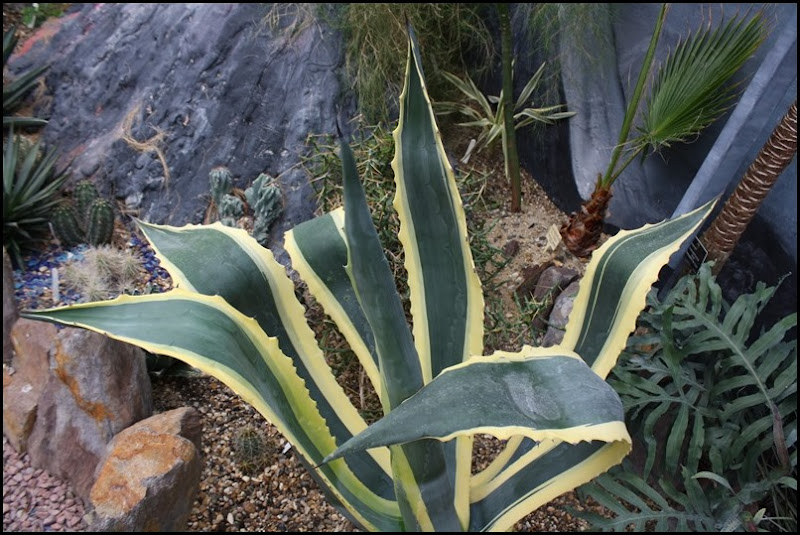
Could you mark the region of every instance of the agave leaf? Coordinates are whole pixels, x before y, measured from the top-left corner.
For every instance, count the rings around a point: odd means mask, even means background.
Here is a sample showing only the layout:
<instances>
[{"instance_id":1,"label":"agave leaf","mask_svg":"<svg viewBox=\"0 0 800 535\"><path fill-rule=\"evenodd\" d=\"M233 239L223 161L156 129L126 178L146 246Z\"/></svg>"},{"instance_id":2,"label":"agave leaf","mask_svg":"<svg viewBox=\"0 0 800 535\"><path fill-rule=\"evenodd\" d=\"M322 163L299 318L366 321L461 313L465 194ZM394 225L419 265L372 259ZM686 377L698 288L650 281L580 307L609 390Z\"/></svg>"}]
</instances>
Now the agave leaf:
<instances>
[{"instance_id":1,"label":"agave leaf","mask_svg":"<svg viewBox=\"0 0 800 535\"><path fill-rule=\"evenodd\" d=\"M713 206L713 201L679 218L652 225L647 225L634 231L621 231L597 250L586 270L568 322L562 346L579 354L604 379L625 347L628 336L634 329L639 312L644 308L648 291L657 278L659 271L679 245L693 232L706 217Z\"/></svg>"},{"instance_id":2,"label":"agave leaf","mask_svg":"<svg viewBox=\"0 0 800 535\"><path fill-rule=\"evenodd\" d=\"M230 228L219 223L201 226L191 225L179 228L138 222L141 228L172 277L176 287L207 295L220 295L229 304L246 316L255 318L262 330L277 339L281 349L292 361L336 440L342 443L367 426L333 376L322 352L316 344L314 334L304 319L304 309L294 296L294 286L274 257L243 230ZM394 499L388 451L374 451L372 457L361 456L349 462L358 477L386 499ZM197 262L198 256L204 258L205 262Z\"/></svg>"},{"instance_id":3,"label":"agave leaf","mask_svg":"<svg viewBox=\"0 0 800 535\"><path fill-rule=\"evenodd\" d=\"M354 451L430 438L446 441L461 435L490 434L502 439L522 435L538 441L559 440L574 443L593 440L612 441L629 440L623 421L623 410L618 397L612 388L594 373L577 355L556 350L526 347L519 353L499 352L490 357L476 357L462 364L446 369L432 382L363 433L326 458L325 463ZM439 410L444 406L450 407L445 411Z\"/></svg>"},{"instance_id":4,"label":"agave leaf","mask_svg":"<svg viewBox=\"0 0 800 535\"><path fill-rule=\"evenodd\" d=\"M308 286L311 293L334 321L359 360L377 393L381 398L382 389L374 338L364 313L360 306L349 276L345 268L347 263L347 246L344 235L344 210L340 208L334 211L301 224L288 231L285 236L285 248L289 254L294 267Z\"/></svg>"}]
</instances>

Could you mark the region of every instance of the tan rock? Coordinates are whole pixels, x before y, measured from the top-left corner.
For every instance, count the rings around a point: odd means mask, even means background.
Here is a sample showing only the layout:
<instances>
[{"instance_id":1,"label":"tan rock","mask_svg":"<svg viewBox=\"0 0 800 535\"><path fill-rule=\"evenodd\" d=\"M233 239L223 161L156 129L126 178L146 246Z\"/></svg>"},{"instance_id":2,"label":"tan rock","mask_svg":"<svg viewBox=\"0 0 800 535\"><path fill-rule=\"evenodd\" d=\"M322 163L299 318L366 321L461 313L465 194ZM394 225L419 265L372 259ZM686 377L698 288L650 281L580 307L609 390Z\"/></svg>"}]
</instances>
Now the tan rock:
<instances>
[{"instance_id":1,"label":"tan rock","mask_svg":"<svg viewBox=\"0 0 800 535\"><path fill-rule=\"evenodd\" d=\"M56 336L58 329L53 325L20 318L13 326L9 336L15 355L9 366L4 366L3 375L3 431L13 448L22 454L26 451L28 439L34 427L40 398L49 378L49 365L48 352L52 341Z\"/></svg>"},{"instance_id":2,"label":"tan rock","mask_svg":"<svg viewBox=\"0 0 800 535\"><path fill-rule=\"evenodd\" d=\"M2 289L3 297L3 359L4 363L10 362L13 354L13 349L10 334L12 327L18 318L19 314L16 305L14 294L14 289L13 272L10 259L4 246L3 251L3 285Z\"/></svg>"},{"instance_id":3,"label":"tan rock","mask_svg":"<svg viewBox=\"0 0 800 535\"><path fill-rule=\"evenodd\" d=\"M28 441L28 449L32 465L46 470L56 477L69 481L80 496L86 499L93 483L93 475L99 461L104 454L106 445L116 433L152 413L151 389L142 350L89 331L67 328L59 331L52 341L49 356L51 373L39 400L36 421Z\"/></svg>"},{"instance_id":4,"label":"tan rock","mask_svg":"<svg viewBox=\"0 0 800 535\"><path fill-rule=\"evenodd\" d=\"M142 421L121 432L109 443L105 457L98 466L95 483L90 492L90 501L93 508L91 531L185 531L200 480L202 465L199 451L191 440L179 434L185 433L199 435L199 413L193 409L177 409Z\"/></svg>"},{"instance_id":5,"label":"tan rock","mask_svg":"<svg viewBox=\"0 0 800 535\"><path fill-rule=\"evenodd\" d=\"M202 418L200 413L195 409L191 407L183 407L155 415L139 422L134 427L137 429L144 429L157 434L170 434L183 437L191 441L198 450L202 452Z\"/></svg>"}]
</instances>

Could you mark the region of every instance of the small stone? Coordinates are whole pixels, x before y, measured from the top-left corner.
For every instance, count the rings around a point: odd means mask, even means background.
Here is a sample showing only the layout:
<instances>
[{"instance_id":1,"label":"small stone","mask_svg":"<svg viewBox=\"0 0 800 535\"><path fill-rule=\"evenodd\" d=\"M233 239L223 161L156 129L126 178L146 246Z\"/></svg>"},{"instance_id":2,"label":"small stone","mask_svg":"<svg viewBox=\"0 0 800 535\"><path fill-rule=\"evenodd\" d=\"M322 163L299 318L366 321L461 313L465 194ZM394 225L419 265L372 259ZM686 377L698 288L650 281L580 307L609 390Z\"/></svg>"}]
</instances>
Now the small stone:
<instances>
[{"instance_id":1,"label":"small stone","mask_svg":"<svg viewBox=\"0 0 800 535\"><path fill-rule=\"evenodd\" d=\"M503 252L506 257L513 257L517 255L521 246L517 240L511 240L503 247Z\"/></svg>"},{"instance_id":2,"label":"small stone","mask_svg":"<svg viewBox=\"0 0 800 535\"><path fill-rule=\"evenodd\" d=\"M248 513L248 514L252 514L256 512L257 508L256 507L252 502L249 501L244 503L243 507L244 511Z\"/></svg>"},{"instance_id":3,"label":"small stone","mask_svg":"<svg viewBox=\"0 0 800 535\"><path fill-rule=\"evenodd\" d=\"M227 518L227 522L232 525L233 523L234 525L234 517L232 513L228 513Z\"/></svg>"}]
</instances>

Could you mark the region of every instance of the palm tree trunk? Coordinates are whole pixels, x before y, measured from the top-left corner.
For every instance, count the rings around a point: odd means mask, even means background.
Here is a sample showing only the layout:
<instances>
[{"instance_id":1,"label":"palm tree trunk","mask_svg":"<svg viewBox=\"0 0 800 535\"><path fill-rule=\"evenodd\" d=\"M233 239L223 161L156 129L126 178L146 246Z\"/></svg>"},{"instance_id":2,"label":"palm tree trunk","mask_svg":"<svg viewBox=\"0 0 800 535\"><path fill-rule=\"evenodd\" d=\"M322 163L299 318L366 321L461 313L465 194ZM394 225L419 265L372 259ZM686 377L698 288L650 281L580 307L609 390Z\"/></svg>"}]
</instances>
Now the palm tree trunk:
<instances>
[{"instance_id":1,"label":"palm tree trunk","mask_svg":"<svg viewBox=\"0 0 800 535\"><path fill-rule=\"evenodd\" d=\"M560 230L561 235L567 249L575 255L581 258L586 258L597 248L603 228L607 208L612 196L609 186L604 185L601 176L598 176L598 180L590 199L582 204L578 212L574 212Z\"/></svg>"},{"instance_id":2,"label":"palm tree trunk","mask_svg":"<svg viewBox=\"0 0 800 535\"><path fill-rule=\"evenodd\" d=\"M708 260L716 261L713 271L715 274L719 272L734 249L746 227L755 215L762 202L782 172L791 162L796 152L797 144L797 109L795 101L765 144L708 230L702 235L701 240L709 252Z\"/></svg>"}]
</instances>

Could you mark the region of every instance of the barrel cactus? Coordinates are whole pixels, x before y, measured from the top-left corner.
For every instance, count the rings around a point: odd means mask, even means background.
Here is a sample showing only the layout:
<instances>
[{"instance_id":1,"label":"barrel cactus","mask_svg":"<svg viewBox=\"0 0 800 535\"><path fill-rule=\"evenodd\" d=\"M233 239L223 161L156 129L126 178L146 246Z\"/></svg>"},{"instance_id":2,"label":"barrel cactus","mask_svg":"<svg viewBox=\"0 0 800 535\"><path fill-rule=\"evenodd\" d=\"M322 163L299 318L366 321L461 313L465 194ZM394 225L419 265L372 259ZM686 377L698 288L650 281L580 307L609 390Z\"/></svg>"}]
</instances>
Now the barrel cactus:
<instances>
[{"instance_id":1,"label":"barrel cactus","mask_svg":"<svg viewBox=\"0 0 800 535\"><path fill-rule=\"evenodd\" d=\"M54 233L64 246L71 247L84 243L96 246L110 243L113 235L115 214L111 202L100 197L96 187L89 181L84 180L78 183L73 191L72 200L65 201L53 212L51 220Z\"/></svg>"}]
</instances>

